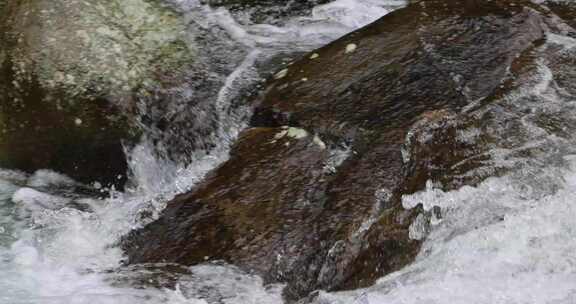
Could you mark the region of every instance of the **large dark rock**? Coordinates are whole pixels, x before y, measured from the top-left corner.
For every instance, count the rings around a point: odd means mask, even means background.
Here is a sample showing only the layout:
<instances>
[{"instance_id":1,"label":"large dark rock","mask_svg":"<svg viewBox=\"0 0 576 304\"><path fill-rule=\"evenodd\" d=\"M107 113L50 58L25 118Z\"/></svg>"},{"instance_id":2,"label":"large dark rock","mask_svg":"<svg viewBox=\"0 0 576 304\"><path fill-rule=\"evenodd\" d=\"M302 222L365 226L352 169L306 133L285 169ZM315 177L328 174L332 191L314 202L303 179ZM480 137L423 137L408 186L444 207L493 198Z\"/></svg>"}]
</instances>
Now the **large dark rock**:
<instances>
[{"instance_id":1,"label":"large dark rock","mask_svg":"<svg viewBox=\"0 0 576 304\"><path fill-rule=\"evenodd\" d=\"M276 74L278 80L270 84L264 98L257 109L254 120L256 125L269 123L271 117L277 125L295 124L320 132L344 136L348 133L365 132L375 129L399 127L412 124L422 112L454 106L458 108L492 93L507 75L507 69L518 54L529 47L535 41L542 38L541 17L537 12L519 3L496 1L422 1L386 16L373 24L309 55L300 62Z\"/></svg>"},{"instance_id":2,"label":"large dark rock","mask_svg":"<svg viewBox=\"0 0 576 304\"><path fill-rule=\"evenodd\" d=\"M257 101L251 129L246 130L232 150L230 159L206 178L198 187L170 202L159 219L126 237L123 245L128 263L173 262L191 265L210 260L224 260L264 276L267 282L288 282L285 295L288 300L299 299L315 289L336 290L369 286L377 278L400 268L413 260L427 231L427 218L435 216L417 207L409 210L402 208L402 196L421 190L429 183L448 189L479 182L485 177L498 174L499 167L484 168L490 155L482 153L493 143L511 144L516 138L501 138L493 131L515 110L513 102L499 104L503 97L518 87L517 79L528 79L535 66L534 54L546 40L546 29L566 26L547 9L528 1L478 1L432 0L415 2L354 33L309 54L276 74Z\"/></svg>"},{"instance_id":3,"label":"large dark rock","mask_svg":"<svg viewBox=\"0 0 576 304\"><path fill-rule=\"evenodd\" d=\"M177 12L154 1L143 0L82 2L66 0L19 0L4 3L0 15L0 128L2 132L0 139L0 166L28 171L51 169L64 173L82 182L98 181L105 184L121 186L126 179L127 167L123 144L133 142L140 132L139 112L148 105L169 104L171 95L180 98L183 84L201 86L188 71L197 66L197 51L187 32L187 25Z\"/></svg>"}]
</instances>

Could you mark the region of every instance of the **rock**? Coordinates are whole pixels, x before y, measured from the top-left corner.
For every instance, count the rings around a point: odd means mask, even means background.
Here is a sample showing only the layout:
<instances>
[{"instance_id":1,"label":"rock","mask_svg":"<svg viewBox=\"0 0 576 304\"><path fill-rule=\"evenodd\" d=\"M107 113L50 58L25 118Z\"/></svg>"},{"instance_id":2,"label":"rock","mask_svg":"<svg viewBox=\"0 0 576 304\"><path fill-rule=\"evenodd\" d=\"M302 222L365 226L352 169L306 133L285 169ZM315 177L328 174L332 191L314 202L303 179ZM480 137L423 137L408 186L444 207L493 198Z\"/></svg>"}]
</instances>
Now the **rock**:
<instances>
[{"instance_id":1,"label":"rock","mask_svg":"<svg viewBox=\"0 0 576 304\"><path fill-rule=\"evenodd\" d=\"M572 27L576 28L576 4L571 1L559 0L548 0L543 3L555 14L566 21Z\"/></svg>"},{"instance_id":2,"label":"rock","mask_svg":"<svg viewBox=\"0 0 576 304\"><path fill-rule=\"evenodd\" d=\"M160 261L165 259L184 264L192 264L209 259L226 259L231 252L227 250L235 248L234 252L241 253L234 258L243 259L254 267L264 271L270 266L252 258L258 255L262 262L277 258L276 250L282 245L283 231L289 231L293 225L300 225L301 216L323 211L321 206L308 204L306 195L292 190L290 183L297 183L314 189L314 182L321 178L322 165L321 161L328 152L312 135L301 129L293 128L253 128L243 133L230 156L230 160L212 173L196 191L177 197L164 214L161 219L151 224L148 229L136 233L139 239L124 242L130 254L129 263ZM193 226L184 225L172 228L169 222L176 223L190 222ZM264 245L261 241L264 237L276 240ZM146 240L146 244L141 244L138 240ZM254 225L256 219L260 224Z\"/></svg>"},{"instance_id":3,"label":"rock","mask_svg":"<svg viewBox=\"0 0 576 304\"><path fill-rule=\"evenodd\" d=\"M176 12L153 1L140 0L80 2L68 0L26 0L6 2L0 13L0 126L2 133L0 140L0 166L28 171L45 168L57 170L83 182L98 181L105 184L121 186L126 179L127 166L122 141L129 142L138 137L137 108L139 100L157 97L163 89L174 87L185 79L184 71L194 62L195 51L186 34L186 24Z\"/></svg>"},{"instance_id":4,"label":"rock","mask_svg":"<svg viewBox=\"0 0 576 304\"><path fill-rule=\"evenodd\" d=\"M213 172L197 188L171 201L158 220L128 235L123 243L128 263L173 262L191 265L213 260L223 260L263 276L266 282L287 282L284 297L290 302L305 297L314 289L339 290L369 286L379 277L399 269L414 260L429 227L426 219L433 215L419 206L407 210L402 205L402 196L424 189L427 183L447 190L474 183L498 173L499 167L490 165L487 149L492 145L507 146L513 139L493 132L514 109L514 99L503 98L519 87L516 79L527 79L534 66L534 54L541 49L549 28L564 25L545 8L529 1L479 1L431 0L415 2L364 28L311 53L274 75L256 102L252 128L245 131L233 149L229 160Z\"/></svg>"},{"instance_id":5,"label":"rock","mask_svg":"<svg viewBox=\"0 0 576 304\"><path fill-rule=\"evenodd\" d=\"M362 30L352 33L325 47L313 52L299 62L276 74L277 79L270 84L266 93L256 110L254 124L296 124L315 131L343 136L354 137L355 133L382 127L391 128L411 124L423 112L450 107L459 108L494 91L506 75L507 69L517 55L538 39L543 37L543 31L540 25L542 17L526 8L526 4L477 1L421 1L394 12ZM489 26L482 24L484 19L494 22ZM513 35L514 41L503 39ZM513 25L516 21L524 26Z\"/></svg>"}]
</instances>

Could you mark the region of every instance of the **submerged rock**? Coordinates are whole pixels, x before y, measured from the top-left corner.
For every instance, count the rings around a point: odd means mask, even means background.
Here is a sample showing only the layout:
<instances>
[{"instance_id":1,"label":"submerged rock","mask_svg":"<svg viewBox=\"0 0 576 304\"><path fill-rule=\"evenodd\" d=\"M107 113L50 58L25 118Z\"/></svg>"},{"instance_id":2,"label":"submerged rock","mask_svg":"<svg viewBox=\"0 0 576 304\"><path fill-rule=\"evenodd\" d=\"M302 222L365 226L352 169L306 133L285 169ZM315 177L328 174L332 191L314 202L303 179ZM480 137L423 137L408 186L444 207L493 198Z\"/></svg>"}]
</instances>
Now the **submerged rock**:
<instances>
[{"instance_id":1,"label":"submerged rock","mask_svg":"<svg viewBox=\"0 0 576 304\"><path fill-rule=\"evenodd\" d=\"M174 262L189 265L200 264L208 260L223 260L263 276L266 282L286 282L285 297L291 301L302 298L315 289L338 290L370 286L378 277L396 270L413 261L429 228L428 219L441 213L436 209L433 214L418 206L408 210L402 206L402 196L424 189L427 184L447 189L473 184L498 173L499 167L490 167L488 146L494 143L504 146L515 141L494 131L514 110L514 99L501 100L518 87L516 79L527 79L535 65L535 51L540 49L550 28L566 28L565 24L547 9L529 1L474 1L434 0L416 2L305 56L273 76L256 105L251 128L243 132L228 161L214 171L197 188L171 201L158 220L127 236L123 244L129 263Z\"/></svg>"},{"instance_id":2,"label":"submerged rock","mask_svg":"<svg viewBox=\"0 0 576 304\"><path fill-rule=\"evenodd\" d=\"M26 0L6 2L0 13L0 128L2 132L0 139L0 167L30 171L45 168L54 169L84 182L98 181L107 184L121 185L126 178L127 167L122 145L123 140L129 141L137 135L136 119L137 99L156 97L160 89L173 86L183 80L184 72L194 62L195 52L186 34L186 24L176 12L160 5L158 1L136 0L79 2L67 0Z\"/></svg>"}]
</instances>

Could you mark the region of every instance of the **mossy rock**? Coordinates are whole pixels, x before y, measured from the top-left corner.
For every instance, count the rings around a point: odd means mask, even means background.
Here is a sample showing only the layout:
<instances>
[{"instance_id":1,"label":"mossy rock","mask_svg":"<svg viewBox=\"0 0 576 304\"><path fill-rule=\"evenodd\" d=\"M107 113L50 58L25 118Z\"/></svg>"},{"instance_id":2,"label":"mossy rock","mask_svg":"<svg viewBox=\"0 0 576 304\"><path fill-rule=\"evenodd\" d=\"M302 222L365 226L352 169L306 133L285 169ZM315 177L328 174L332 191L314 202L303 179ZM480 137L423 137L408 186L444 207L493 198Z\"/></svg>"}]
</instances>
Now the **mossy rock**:
<instances>
[{"instance_id":1,"label":"mossy rock","mask_svg":"<svg viewBox=\"0 0 576 304\"><path fill-rule=\"evenodd\" d=\"M28 171L46 168L62 172L84 182L98 181L107 184L121 186L125 180L127 166L122 144L136 140L139 132L136 122L136 108L138 100L154 95L163 88L171 85L170 80L181 78L194 61L195 51L187 35L185 23L177 13L156 1L140 0L109 0L87 1L59 0L17 0L10 2L1 2L0 21L0 121L2 135L0 139L0 166Z\"/></svg>"}]
</instances>

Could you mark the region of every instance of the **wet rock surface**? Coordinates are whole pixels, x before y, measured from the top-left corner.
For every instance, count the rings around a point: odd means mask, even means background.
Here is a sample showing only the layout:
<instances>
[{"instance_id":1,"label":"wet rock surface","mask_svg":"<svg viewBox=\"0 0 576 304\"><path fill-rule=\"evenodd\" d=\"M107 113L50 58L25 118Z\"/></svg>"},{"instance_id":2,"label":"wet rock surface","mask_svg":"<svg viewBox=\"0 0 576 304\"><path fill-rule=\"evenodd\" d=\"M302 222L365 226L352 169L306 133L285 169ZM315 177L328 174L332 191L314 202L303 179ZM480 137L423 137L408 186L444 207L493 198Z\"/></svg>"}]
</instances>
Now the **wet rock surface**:
<instances>
[{"instance_id":1,"label":"wet rock surface","mask_svg":"<svg viewBox=\"0 0 576 304\"><path fill-rule=\"evenodd\" d=\"M68 100L65 93L44 90L36 81L26 83L18 82L18 88L13 87L16 81L9 65L5 65L0 76L0 83L9 85L0 85L0 102L2 137L0 141L0 163L2 167L32 172L39 169L52 169L67 174L82 182L99 182L106 186L114 185L121 186L126 180L127 166L121 141L133 137L125 119L104 99L75 99L83 104L72 106L67 104Z\"/></svg>"},{"instance_id":2,"label":"wet rock surface","mask_svg":"<svg viewBox=\"0 0 576 304\"><path fill-rule=\"evenodd\" d=\"M0 141L0 164L5 168L14 168L29 171L46 168L57 170L84 182L96 181L121 186L126 179L126 163L121 140L129 141L137 135L135 115L138 98L149 96L173 78L182 77L176 67L185 66L193 61L193 53L184 37L185 26L176 13L151 1L100 1L88 3L63 0L57 1L25 0L8 2L2 14L0 43L2 47L0 58L0 105L3 137Z\"/></svg>"},{"instance_id":3,"label":"wet rock surface","mask_svg":"<svg viewBox=\"0 0 576 304\"><path fill-rule=\"evenodd\" d=\"M234 55L244 53L241 48L225 53L221 49L234 49L223 39L217 29L205 29L185 17L181 11L160 1L139 0L82 2L63 0L54 1L34 0L10 1L1 12L0 33L0 124L3 135L0 141L0 163L1 167L32 171L39 169L52 169L66 174L82 182L94 182L121 187L126 180L127 168L124 149L136 141L144 129L153 142L168 145L162 155L186 162L194 150L204 148L209 143L202 139L214 133L218 115L214 101L225 78L237 65Z\"/></svg>"},{"instance_id":4,"label":"wet rock surface","mask_svg":"<svg viewBox=\"0 0 576 304\"><path fill-rule=\"evenodd\" d=\"M576 4L570 1L558 0L550 0L543 3L555 14L566 21L571 27L576 27Z\"/></svg>"},{"instance_id":5,"label":"wet rock surface","mask_svg":"<svg viewBox=\"0 0 576 304\"><path fill-rule=\"evenodd\" d=\"M402 205L402 196L422 190L429 182L447 190L475 183L506 168L490 167L490 154L484 153L489 145L516 145L523 141L522 137L503 137L494 129L503 122L514 124L516 120L502 118L520 115L510 92L519 89L519 82L528 82L540 55L550 53L549 61L558 68L565 59L560 52L543 48L547 29L566 27L549 9L527 1L434 1L418 1L364 28L309 54L276 74L256 101L252 127L243 132L228 161L214 171L197 188L171 201L158 220L127 236L123 244L129 263L171 262L192 265L211 260L222 260L263 276L266 282L287 282L284 297L290 301L301 299L315 289L338 290L370 286L378 277L397 270L414 260L426 235L428 218L441 215L437 210L431 213L419 207L407 210ZM517 150L518 153L539 153L535 150ZM560 73L570 80L570 72Z\"/></svg>"},{"instance_id":6,"label":"wet rock surface","mask_svg":"<svg viewBox=\"0 0 576 304\"><path fill-rule=\"evenodd\" d=\"M278 80L270 84L264 98L257 108L254 120L254 125L265 124L296 124L321 132L344 136L348 133L360 132L384 127L389 128L410 124L423 112L450 107L460 107L489 94L497 88L507 72L507 68L518 54L543 35L538 13L519 4L499 2L491 3L483 2L422 1L413 4L408 8L396 11L360 31L350 34L334 43L310 54L300 62L281 71L275 76Z\"/></svg>"}]
</instances>

